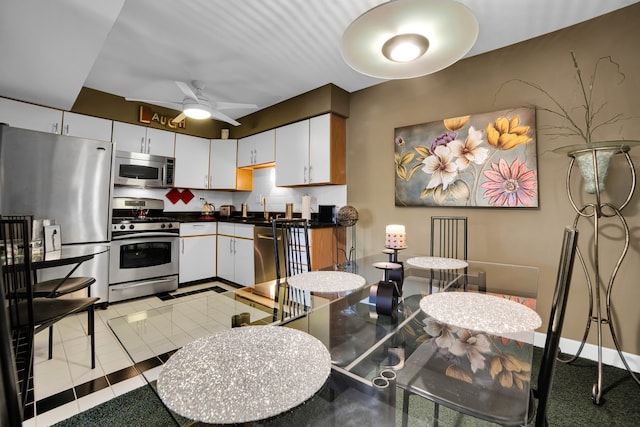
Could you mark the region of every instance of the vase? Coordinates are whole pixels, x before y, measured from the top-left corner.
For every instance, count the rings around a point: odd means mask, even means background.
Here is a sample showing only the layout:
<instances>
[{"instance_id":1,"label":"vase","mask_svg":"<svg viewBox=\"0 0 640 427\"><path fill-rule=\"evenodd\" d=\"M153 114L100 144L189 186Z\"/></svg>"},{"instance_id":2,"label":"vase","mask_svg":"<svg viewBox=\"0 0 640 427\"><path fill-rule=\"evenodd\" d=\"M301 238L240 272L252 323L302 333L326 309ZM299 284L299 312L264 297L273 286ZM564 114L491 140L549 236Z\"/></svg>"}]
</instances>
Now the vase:
<instances>
[{"instance_id":1,"label":"vase","mask_svg":"<svg viewBox=\"0 0 640 427\"><path fill-rule=\"evenodd\" d=\"M598 173L598 189L600 193L605 192L605 180L607 176L610 160L612 156L618 152L615 148L611 150L603 150L587 151L575 154L575 157L584 180L584 191L589 194L593 194L596 193L595 173L593 159L593 153L595 153Z\"/></svg>"}]
</instances>

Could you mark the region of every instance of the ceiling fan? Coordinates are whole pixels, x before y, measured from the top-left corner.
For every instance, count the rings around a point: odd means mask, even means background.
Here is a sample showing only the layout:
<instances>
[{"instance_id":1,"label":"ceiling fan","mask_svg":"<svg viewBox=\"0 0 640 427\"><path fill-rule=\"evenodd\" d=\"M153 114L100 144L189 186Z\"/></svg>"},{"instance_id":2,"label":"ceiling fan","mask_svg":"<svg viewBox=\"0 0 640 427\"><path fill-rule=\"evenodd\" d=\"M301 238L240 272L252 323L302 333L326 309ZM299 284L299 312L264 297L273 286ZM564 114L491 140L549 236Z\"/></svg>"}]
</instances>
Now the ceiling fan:
<instances>
[{"instance_id":1,"label":"ceiling fan","mask_svg":"<svg viewBox=\"0 0 640 427\"><path fill-rule=\"evenodd\" d=\"M226 102L211 102L203 93L204 83L200 81L193 81L191 86L183 81L175 81L175 83L185 96L181 102L175 101L171 101L144 99L140 99L124 98L128 101L145 102L155 104L162 104L178 110L183 111L171 121L177 123L181 122L186 117L197 119L203 119L212 118L237 126L241 124L220 111L227 109L240 109L244 108L253 109L258 107L254 104Z\"/></svg>"}]
</instances>

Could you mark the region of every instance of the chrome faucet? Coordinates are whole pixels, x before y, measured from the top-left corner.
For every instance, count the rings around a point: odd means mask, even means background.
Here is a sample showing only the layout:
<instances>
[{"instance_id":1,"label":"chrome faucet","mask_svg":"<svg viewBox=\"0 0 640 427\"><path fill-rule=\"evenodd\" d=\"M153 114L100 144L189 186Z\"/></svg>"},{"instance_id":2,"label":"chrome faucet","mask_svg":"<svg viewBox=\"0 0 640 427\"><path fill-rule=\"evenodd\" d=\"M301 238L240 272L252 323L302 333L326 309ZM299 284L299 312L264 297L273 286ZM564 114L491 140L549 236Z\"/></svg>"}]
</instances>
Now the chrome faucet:
<instances>
[{"instance_id":1,"label":"chrome faucet","mask_svg":"<svg viewBox=\"0 0 640 427\"><path fill-rule=\"evenodd\" d=\"M267 210L267 204L266 197L262 197L262 203L263 207L264 219L267 220L269 219L269 214Z\"/></svg>"}]
</instances>

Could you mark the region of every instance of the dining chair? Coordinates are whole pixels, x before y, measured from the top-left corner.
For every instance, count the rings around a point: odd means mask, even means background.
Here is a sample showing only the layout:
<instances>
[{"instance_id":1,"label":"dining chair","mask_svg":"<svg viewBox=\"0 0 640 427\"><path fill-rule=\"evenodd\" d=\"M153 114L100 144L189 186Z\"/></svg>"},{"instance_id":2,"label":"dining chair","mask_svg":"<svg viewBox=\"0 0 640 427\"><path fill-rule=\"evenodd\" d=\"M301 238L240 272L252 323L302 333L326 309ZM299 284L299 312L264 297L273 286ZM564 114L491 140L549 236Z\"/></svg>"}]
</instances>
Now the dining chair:
<instances>
[{"instance_id":1,"label":"dining chair","mask_svg":"<svg viewBox=\"0 0 640 427\"><path fill-rule=\"evenodd\" d=\"M431 224L430 231L430 239L429 254L433 257L452 258L467 261L468 257L468 246L467 242L468 232L468 218L459 216L433 216L429 219ZM431 270L431 280L429 292L432 293L432 285L436 279L444 280L445 283L459 272L454 270ZM468 273L465 268L463 273Z\"/></svg>"},{"instance_id":2,"label":"dining chair","mask_svg":"<svg viewBox=\"0 0 640 427\"><path fill-rule=\"evenodd\" d=\"M9 319L7 313L7 307L4 296L4 292L0 292L0 305L2 308L0 314L0 371L1 375L0 388L0 425L11 427L18 427L22 425L23 415L21 400L18 388L16 363L13 348L11 332L9 326ZM2 273L0 275L0 289L4 289Z\"/></svg>"},{"instance_id":3,"label":"dining chair","mask_svg":"<svg viewBox=\"0 0 640 427\"><path fill-rule=\"evenodd\" d=\"M82 276L78 277L72 277L72 275L79 266L77 265L64 277L51 279L43 281L39 281L33 284L33 297L57 297L85 289L87 289L87 296L91 297L90 286L97 281L95 278ZM33 215L4 215L1 217L5 219L28 220L28 237L30 242L32 241L33 231Z\"/></svg>"},{"instance_id":4,"label":"dining chair","mask_svg":"<svg viewBox=\"0 0 640 427\"><path fill-rule=\"evenodd\" d=\"M2 250L2 263L3 291L6 302L9 324L12 334L23 408L24 407L33 369L34 335L49 328L57 322L70 315L86 311L88 312L88 332L91 344L91 369L95 367L94 304L100 299L96 297L76 298L56 298L34 297L33 292L34 274L31 264L31 252L29 246L29 221L25 219L0 219L0 246ZM53 336L50 329L49 340L49 353L51 357Z\"/></svg>"},{"instance_id":5,"label":"dining chair","mask_svg":"<svg viewBox=\"0 0 640 427\"><path fill-rule=\"evenodd\" d=\"M559 346L566 308L577 245L578 231L574 228L566 227L564 231L559 263L544 347L538 374L536 387L531 387L526 413L518 413L510 408L499 414L491 411L480 412L455 404L448 405L455 409L478 418L494 423L498 422L502 425L525 425L521 422L526 418L528 425L535 421L535 427L548 427L547 411L559 350ZM406 425L410 392L410 388L404 391L403 404L403 419L402 426ZM486 399L488 403L481 408L485 410L491 406L498 409L499 405L490 405L491 396L475 396L476 399ZM434 420L438 417L439 403L434 404Z\"/></svg>"},{"instance_id":6,"label":"dining chair","mask_svg":"<svg viewBox=\"0 0 640 427\"><path fill-rule=\"evenodd\" d=\"M43 281L36 281L37 277L34 275L34 282L32 286L33 292L33 297L39 297L54 298L67 295L87 288L87 296L91 297L91 285L97 281L94 277L81 276L71 277L80 264L77 264L63 277L56 278ZM23 220L27 220L27 237L29 242L32 242L34 221L32 215L4 215L0 218L8 219ZM49 329L48 359L52 359L53 355L53 324ZM93 318L88 320L92 322ZM91 331L94 328L90 326Z\"/></svg>"},{"instance_id":7,"label":"dining chair","mask_svg":"<svg viewBox=\"0 0 640 427\"><path fill-rule=\"evenodd\" d=\"M274 320L284 320L285 314L294 317L305 314L310 304L310 292L297 289L289 286L287 282L287 278L300 273L311 271L308 223L306 219L272 219L276 275L276 283ZM278 319L277 309L280 297L283 297L282 304L283 309L280 313L280 319Z\"/></svg>"}]
</instances>

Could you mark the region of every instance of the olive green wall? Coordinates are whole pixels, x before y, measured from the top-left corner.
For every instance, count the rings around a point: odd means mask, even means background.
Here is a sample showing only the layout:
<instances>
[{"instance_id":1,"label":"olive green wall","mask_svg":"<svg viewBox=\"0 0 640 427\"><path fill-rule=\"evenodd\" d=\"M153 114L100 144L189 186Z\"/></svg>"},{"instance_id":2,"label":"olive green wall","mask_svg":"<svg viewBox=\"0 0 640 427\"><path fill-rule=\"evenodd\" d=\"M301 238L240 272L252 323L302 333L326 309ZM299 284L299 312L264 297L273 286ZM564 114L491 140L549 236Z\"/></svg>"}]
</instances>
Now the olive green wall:
<instances>
[{"instance_id":1,"label":"olive green wall","mask_svg":"<svg viewBox=\"0 0 640 427\"><path fill-rule=\"evenodd\" d=\"M416 79L391 81L351 94L350 115L347 122L348 202L359 210L360 219L357 225L357 246L359 255L378 253L383 247L385 224L403 224L407 227L409 252L427 254L430 215L463 215L469 217L469 259L536 266L540 269L538 310L546 325L559 257L563 228L573 222L575 214L567 198L565 180L569 157L550 152L556 147L582 142L575 139L553 138L545 134L544 128L564 124L545 112L537 112L537 139L540 207L536 209L394 207L394 128L463 115L495 111L519 106L546 105L542 96L522 85L509 84L498 93L502 84L511 79L521 79L539 84L566 106L574 107L580 104L570 52L574 51L587 79L598 57L611 55L627 77L620 86L611 72L603 73L597 81L608 107L601 117L607 117L609 112L625 114L636 117L601 129L596 140L640 139L640 56L637 51L640 40L640 3L612 14L536 39L464 60L443 71ZM627 218L632 237L630 250L619 272L613 291L613 316L624 351L640 355L640 286L639 237L638 191L623 212ZM576 264L563 336L580 341L587 320L588 294L580 266ZM621 227L618 222L606 220L600 239L600 258L607 278L622 247ZM605 199L624 200L630 181L623 157L617 156L608 179ZM593 243L593 226L582 220L579 240L582 245ZM614 348L608 328L605 332L604 346ZM631 152L635 163L640 165L640 147ZM584 203L594 201L576 189L576 194ZM595 344L595 326L588 341Z\"/></svg>"},{"instance_id":2,"label":"olive green wall","mask_svg":"<svg viewBox=\"0 0 640 427\"><path fill-rule=\"evenodd\" d=\"M230 138L240 138L329 112L348 117L349 113L349 93L333 84L328 84L238 119L241 125L236 127L229 124L213 120L194 120L186 118L186 129L174 128L168 128L156 122L145 124L138 122L140 105L145 105L153 111L169 119L177 116L180 111L139 102L128 102L122 97L88 88L83 87L71 110L74 112L124 122L207 138L220 138L222 128L230 129Z\"/></svg>"}]
</instances>

